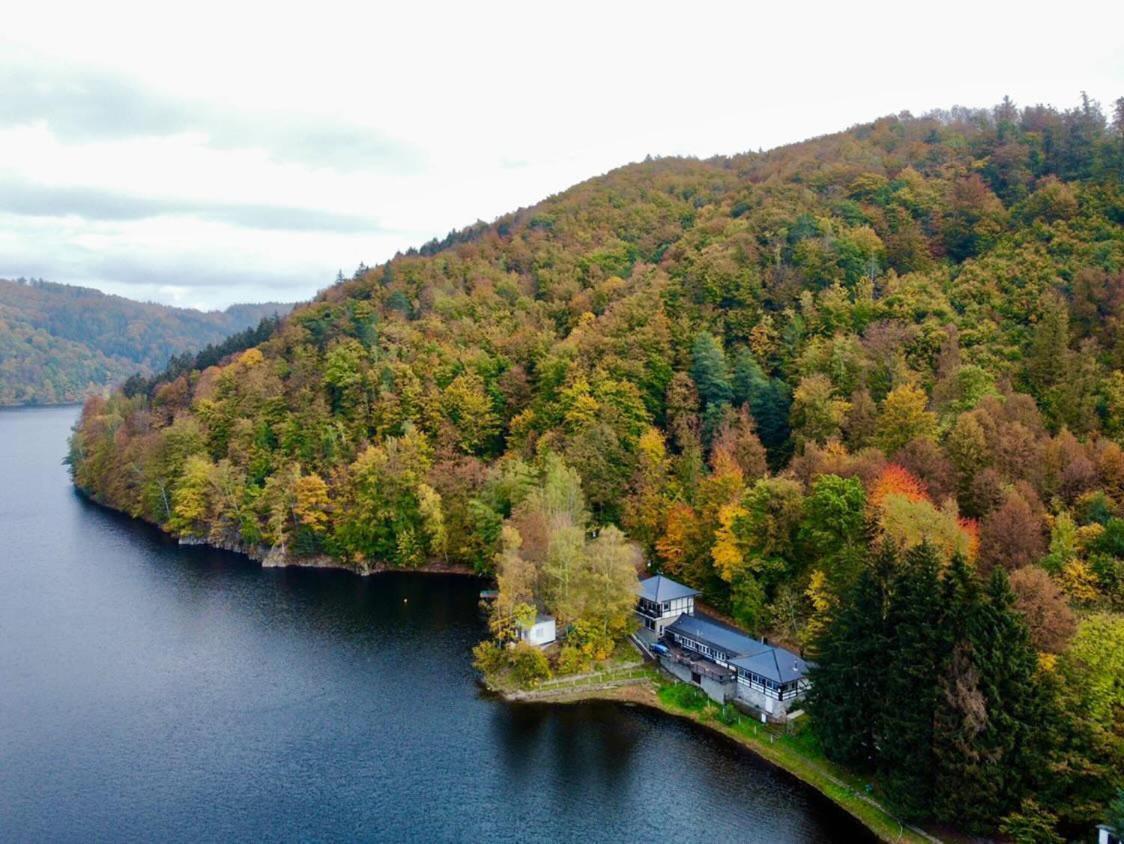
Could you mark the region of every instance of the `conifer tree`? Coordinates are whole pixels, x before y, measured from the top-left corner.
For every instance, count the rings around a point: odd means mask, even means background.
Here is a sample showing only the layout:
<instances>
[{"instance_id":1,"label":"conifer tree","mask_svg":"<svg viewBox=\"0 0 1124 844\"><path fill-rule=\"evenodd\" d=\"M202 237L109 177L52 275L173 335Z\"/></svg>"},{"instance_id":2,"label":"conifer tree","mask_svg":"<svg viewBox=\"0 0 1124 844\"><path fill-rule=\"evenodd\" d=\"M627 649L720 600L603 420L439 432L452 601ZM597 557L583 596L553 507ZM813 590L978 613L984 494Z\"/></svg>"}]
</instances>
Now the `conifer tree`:
<instances>
[{"instance_id":1,"label":"conifer tree","mask_svg":"<svg viewBox=\"0 0 1124 844\"><path fill-rule=\"evenodd\" d=\"M951 643L944 623L945 601L938 578L939 556L935 548L926 542L908 551L902 568L893 585L894 595L887 621L890 633L884 713L884 734L880 743L880 765L887 793L892 801L908 818L925 817L931 809L936 761L933 751L933 724L938 702L940 672Z\"/></svg>"},{"instance_id":2,"label":"conifer tree","mask_svg":"<svg viewBox=\"0 0 1124 844\"><path fill-rule=\"evenodd\" d=\"M718 405L731 403L733 397L733 390L730 382L726 358L723 349L714 336L707 332L700 332L695 339L692 351L693 364L691 374L704 405Z\"/></svg>"},{"instance_id":3,"label":"conifer tree","mask_svg":"<svg viewBox=\"0 0 1124 844\"><path fill-rule=\"evenodd\" d=\"M888 597L887 586L896 562L896 550L889 543L880 549L875 560L863 568L837 614L814 646L819 659L813 671L808 706L817 735L826 754L835 761L869 771L876 767L881 720L885 707L885 683L890 632L886 620Z\"/></svg>"}]
</instances>

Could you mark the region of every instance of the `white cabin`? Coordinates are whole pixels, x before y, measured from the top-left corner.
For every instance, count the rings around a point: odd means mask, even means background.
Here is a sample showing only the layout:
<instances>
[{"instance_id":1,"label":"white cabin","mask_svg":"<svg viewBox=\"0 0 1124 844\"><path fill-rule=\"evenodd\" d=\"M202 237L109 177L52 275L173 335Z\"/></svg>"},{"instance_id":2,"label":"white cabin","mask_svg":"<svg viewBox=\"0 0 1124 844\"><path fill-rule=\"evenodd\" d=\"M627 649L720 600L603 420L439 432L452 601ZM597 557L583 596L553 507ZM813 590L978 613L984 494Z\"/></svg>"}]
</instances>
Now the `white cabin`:
<instances>
[{"instance_id":1,"label":"white cabin","mask_svg":"<svg viewBox=\"0 0 1124 844\"><path fill-rule=\"evenodd\" d=\"M532 645L543 647L552 643L556 640L556 623L554 617L547 615L539 614L531 626L520 630L520 639Z\"/></svg>"}]
</instances>

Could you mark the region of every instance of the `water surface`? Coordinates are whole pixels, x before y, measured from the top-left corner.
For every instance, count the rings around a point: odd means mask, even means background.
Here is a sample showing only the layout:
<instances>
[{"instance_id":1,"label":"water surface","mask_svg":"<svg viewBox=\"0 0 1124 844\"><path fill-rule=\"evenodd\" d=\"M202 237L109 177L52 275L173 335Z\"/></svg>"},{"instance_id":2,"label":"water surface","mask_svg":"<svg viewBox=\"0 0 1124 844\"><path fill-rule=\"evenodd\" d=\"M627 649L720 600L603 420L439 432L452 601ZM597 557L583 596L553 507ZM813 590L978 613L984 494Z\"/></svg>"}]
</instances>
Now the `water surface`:
<instances>
[{"instance_id":1,"label":"water surface","mask_svg":"<svg viewBox=\"0 0 1124 844\"><path fill-rule=\"evenodd\" d=\"M649 841L854 841L868 837L849 817L818 795L743 750L688 723L644 710L614 705L510 706L479 694L471 669L469 649L484 633L475 603L481 582L453 576L394 574L363 578L336 571L262 569L237 555L175 545L153 529L91 504L73 492L61 460L77 407L0 411L0 841L126 840Z\"/></svg>"}]
</instances>

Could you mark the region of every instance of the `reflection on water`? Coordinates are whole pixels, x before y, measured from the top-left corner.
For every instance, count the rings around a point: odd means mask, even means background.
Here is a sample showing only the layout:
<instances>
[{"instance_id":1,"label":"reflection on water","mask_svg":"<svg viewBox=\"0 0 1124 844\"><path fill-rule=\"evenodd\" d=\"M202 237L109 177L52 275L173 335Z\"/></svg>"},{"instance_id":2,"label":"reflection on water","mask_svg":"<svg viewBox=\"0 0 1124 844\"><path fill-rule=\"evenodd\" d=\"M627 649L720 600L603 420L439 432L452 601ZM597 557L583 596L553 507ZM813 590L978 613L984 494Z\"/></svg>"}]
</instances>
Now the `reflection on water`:
<instances>
[{"instance_id":1,"label":"reflection on water","mask_svg":"<svg viewBox=\"0 0 1124 844\"><path fill-rule=\"evenodd\" d=\"M93 505L72 492L60 462L76 408L0 412L0 745L0 840L152 840L631 841L647 839L786 842L864 839L861 829L827 802L735 746L693 726L646 710L600 703L560 706L508 705L480 693L470 666L470 648L484 633L477 609L478 580L397 573L363 579L336 571L262 568L235 555L177 545L153 529Z\"/></svg>"}]
</instances>

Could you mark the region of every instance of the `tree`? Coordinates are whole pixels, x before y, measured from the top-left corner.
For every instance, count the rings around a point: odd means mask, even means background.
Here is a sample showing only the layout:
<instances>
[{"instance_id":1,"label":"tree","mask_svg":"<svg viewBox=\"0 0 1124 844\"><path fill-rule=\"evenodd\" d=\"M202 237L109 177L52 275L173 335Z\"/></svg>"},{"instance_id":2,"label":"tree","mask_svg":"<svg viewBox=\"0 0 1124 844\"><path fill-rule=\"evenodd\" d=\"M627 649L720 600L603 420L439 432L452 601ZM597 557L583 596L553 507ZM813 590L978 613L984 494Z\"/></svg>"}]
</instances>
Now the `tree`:
<instances>
[{"instance_id":1,"label":"tree","mask_svg":"<svg viewBox=\"0 0 1124 844\"><path fill-rule=\"evenodd\" d=\"M765 451L755 432L754 420L744 406L728 415L719 428L712 444L712 455L724 451L737 465L746 479L753 479L764 476L767 470Z\"/></svg>"},{"instance_id":2,"label":"tree","mask_svg":"<svg viewBox=\"0 0 1124 844\"><path fill-rule=\"evenodd\" d=\"M492 400L485 390L483 379L477 373L462 373L452 380L442 395L442 405L445 415L458 432L458 445L468 454L480 453L486 450L499 429L499 420L493 408Z\"/></svg>"},{"instance_id":3,"label":"tree","mask_svg":"<svg viewBox=\"0 0 1124 844\"><path fill-rule=\"evenodd\" d=\"M925 393L917 387L907 384L893 389L887 396L883 403L876 427L875 442L887 455L891 455L915 438L931 438L936 430L936 415L926 410L927 399Z\"/></svg>"},{"instance_id":4,"label":"tree","mask_svg":"<svg viewBox=\"0 0 1124 844\"><path fill-rule=\"evenodd\" d=\"M840 610L812 645L818 656L810 675L812 683L807 699L813 727L826 754L835 761L866 771L874 771L879 759L883 717L887 708L886 687L889 668L888 651L892 638L886 615L889 602L888 581L897 562L892 546L884 546L872 566L864 567L840 606Z\"/></svg>"},{"instance_id":5,"label":"tree","mask_svg":"<svg viewBox=\"0 0 1124 844\"><path fill-rule=\"evenodd\" d=\"M730 381L725 353L714 336L706 332L701 332L696 336L692 350L692 377L704 404L729 404L733 398L733 391Z\"/></svg>"},{"instance_id":6,"label":"tree","mask_svg":"<svg viewBox=\"0 0 1124 844\"><path fill-rule=\"evenodd\" d=\"M1124 709L1124 618L1107 613L1096 613L1086 617L1080 622L1068 650L1061 655L1058 662L1061 674L1078 693L1093 720L1106 729L1113 729L1113 725Z\"/></svg>"},{"instance_id":7,"label":"tree","mask_svg":"<svg viewBox=\"0 0 1124 844\"><path fill-rule=\"evenodd\" d=\"M927 543L908 551L893 585L894 597L887 615L886 627L890 632L884 696L881 704L885 710L879 757L880 768L888 796L907 818L925 817L932 805L935 773L937 766L933 742L934 719L939 701L939 683L945 656L951 649L950 633L942 624L945 612L938 579L940 562L936 550Z\"/></svg>"},{"instance_id":8,"label":"tree","mask_svg":"<svg viewBox=\"0 0 1124 844\"><path fill-rule=\"evenodd\" d=\"M980 525L980 562L985 571L998 566L1010 571L1037 563L1047 552L1042 530L1042 522L1021 493L1012 490L998 509L984 517Z\"/></svg>"},{"instance_id":9,"label":"tree","mask_svg":"<svg viewBox=\"0 0 1124 844\"><path fill-rule=\"evenodd\" d=\"M658 428L648 428L637 443L637 465L623 509L623 524L630 534L649 552L653 551L666 523L667 510L671 503L669 494L670 478L670 464L663 435Z\"/></svg>"},{"instance_id":10,"label":"tree","mask_svg":"<svg viewBox=\"0 0 1124 844\"><path fill-rule=\"evenodd\" d=\"M498 596L492 619L513 615L520 606L538 608L554 615L560 625L581 625L585 635L609 643L627 632L634 608L640 552L617 528L608 525L591 540L586 533L589 520L578 474L553 453L544 457L540 478L514 510L503 529L503 548L497 559Z\"/></svg>"},{"instance_id":11,"label":"tree","mask_svg":"<svg viewBox=\"0 0 1124 844\"><path fill-rule=\"evenodd\" d=\"M1009 837L1014 844L1064 844L1065 839L1056 832L1058 818L1056 814L1044 808L1032 798L1028 798L1023 801L1018 810L1005 816L1000 824L999 831L1004 835Z\"/></svg>"},{"instance_id":12,"label":"tree","mask_svg":"<svg viewBox=\"0 0 1124 844\"><path fill-rule=\"evenodd\" d=\"M1014 606L1023 617L1029 629L1033 644L1040 651L1057 654L1062 651L1076 629L1076 621L1062 592L1045 570L1034 565L1014 570L1009 581L1016 597Z\"/></svg>"},{"instance_id":13,"label":"tree","mask_svg":"<svg viewBox=\"0 0 1124 844\"><path fill-rule=\"evenodd\" d=\"M1045 395L1048 389L1059 383L1064 377L1069 354L1069 319L1067 306L1058 295L1047 295L1041 302L1041 317L1034 330L1026 360L1026 379L1035 395L1041 397Z\"/></svg>"},{"instance_id":14,"label":"tree","mask_svg":"<svg viewBox=\"0 0 1124 844\"><path fill-rule=\"evenodd\" d=\"M615 639L629 632L636 601L637 573L642 556L636 545L628 541L624 534L614 526L607 526L586 546L587 567L582 571L577 588L582 595L582 620L596 627L604 636Z\"/></svg>"},{"instance_id":15,"label":"tree","mask_svg":"<svg viewBox=\"0 0 1124 844\"><path fill-rule=\"evenodd\" d=\"M293 512L296 519L301 525L316 534L321 535L326 531L329 523L328 509L330 505L328 486L318 474L301 475L296 483Z\"/></svg>"},{"instance_id":16,"label":"tree","mask_svg":"<svg viewBox=\"0 0 1124 844\"><path fill-rule=\"evenodd\" d=\"M839 596L850 585L863 561L867 542L866 491L858 479L846 479L833 475L823 475L814 482L811 493L805 500L805 515L800 530L800 541L807 549L808 554L824 572L832 590Z\"/></svg>"},{"instance_id":17,"label":"tree","mask_svg":"<svg viewBox=\"0 0 1124 844\"><path fill-rule=\"evenodd\" d=\"M183 472L175 485L172 495L172 514L167 524L174 532L191 537L206 537L208 530L209 501L212 479L215 468L208 458L199 454L188 457L183 466Z\"/></svg>"},{"instance_id":18,"label":"tree","mask_svg":"<svg viewBox=\"0 0 1124 844\"><path fill-rule=\"evenodd\" d=\"M814 442L821 444L832 438L839 438L851 404L835 396L834 387L825 376L817 374L802 378L794 394L791 412L791 420L798 443Z\"/></svg>"}]
</instances>

